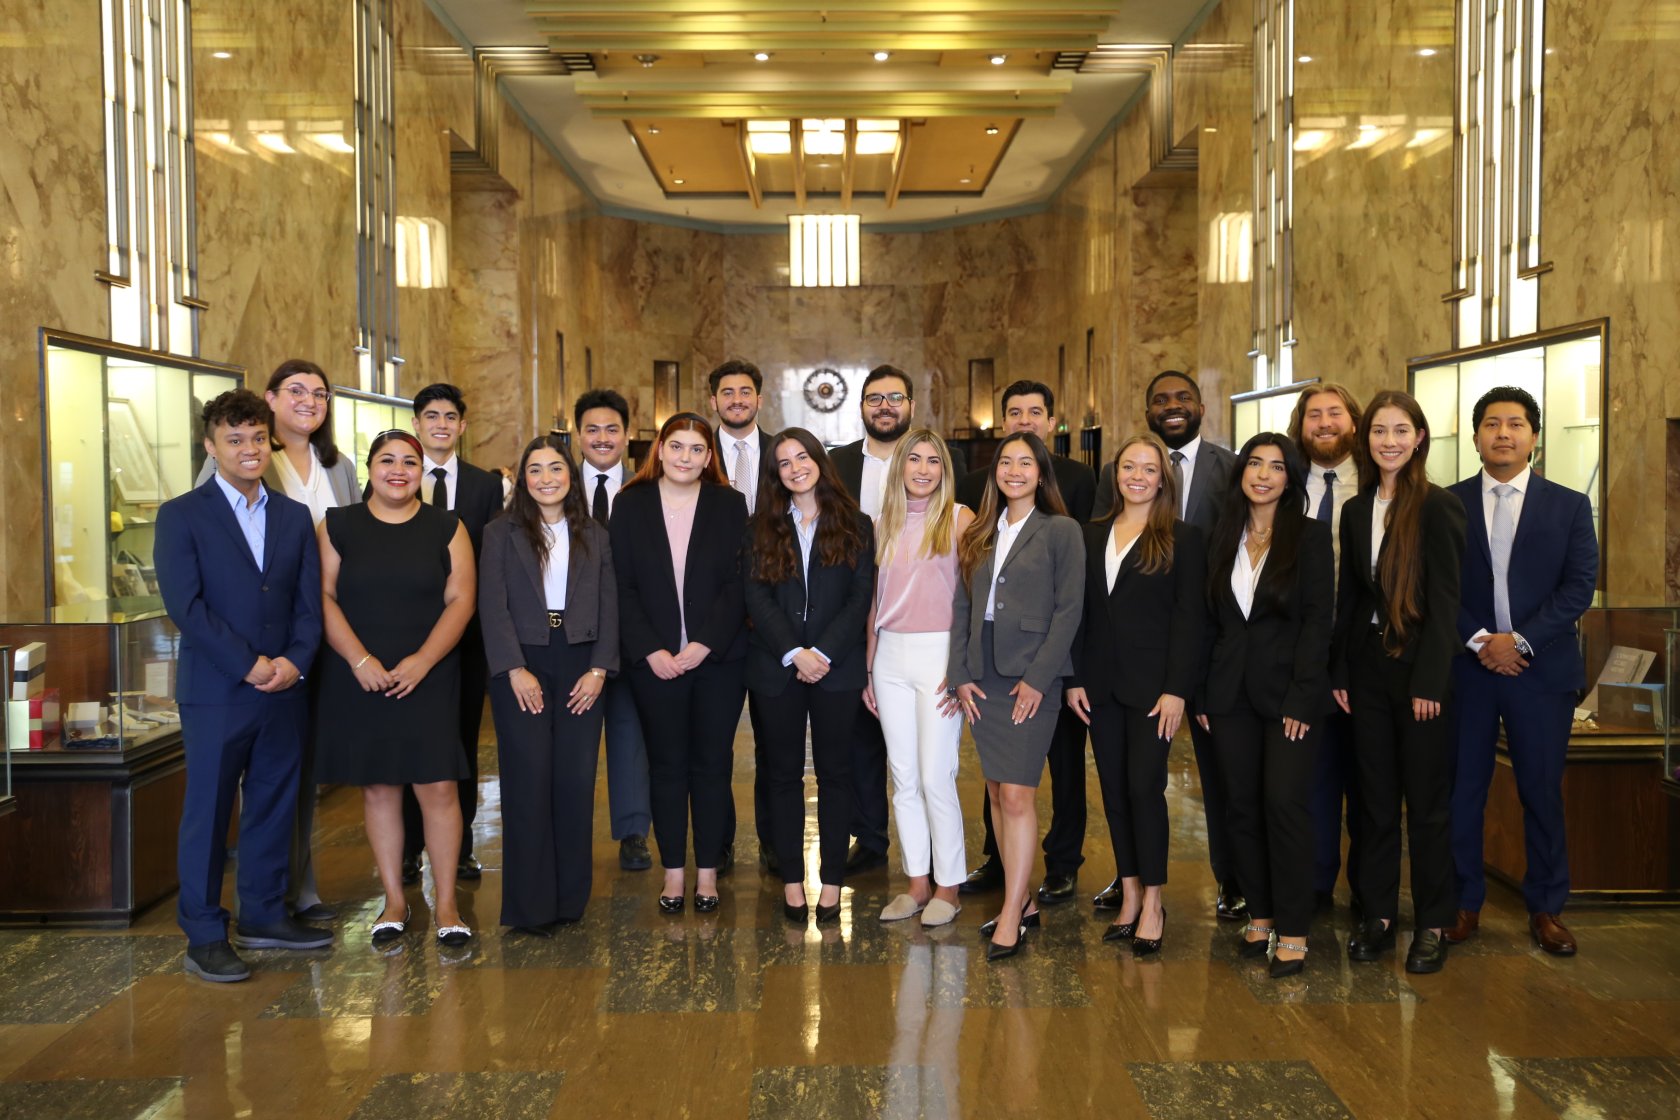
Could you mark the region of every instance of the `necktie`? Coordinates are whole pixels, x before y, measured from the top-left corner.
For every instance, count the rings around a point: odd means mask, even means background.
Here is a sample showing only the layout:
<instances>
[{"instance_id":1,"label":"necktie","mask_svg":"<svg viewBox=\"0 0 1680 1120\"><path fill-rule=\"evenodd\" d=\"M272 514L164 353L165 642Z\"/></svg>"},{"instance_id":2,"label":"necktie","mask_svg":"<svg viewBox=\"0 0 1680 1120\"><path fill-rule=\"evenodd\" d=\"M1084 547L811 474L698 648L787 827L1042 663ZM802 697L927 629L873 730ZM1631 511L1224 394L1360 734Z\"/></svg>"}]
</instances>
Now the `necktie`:
<instances>
[{"instance_id":1,"label":"necktie","mask_svg":"<svg viewBox=\"0 0 1680 1120\"><path fill-rule=\"evenodd\" d=\"M1174 450L1170 452L1170 457L1180 502L1180 515L1183 516L1187 510L1188 498L1185 487L1183 464L1187 457L1180 451Z\"/></svg>"},{"instance_id":2,"label":"necktie","mask_svg":"<svg viewBox=\"0 0 1680 1120\"><path fill-rule=\"evenodd\" d=\"M606 486L606 476L599 473L596 477L596 484L592 500L592 516L603 528L607 527L609 515L609 501Z\"/></svg>"},{"instance_id":3,"label":"necktie","mask_svg":"<svg viewBox=\"0 0 1680 1120\"><path fill-rule=\"evenodd\" d=\"M1489 541L1494 579L1494 609L1496 626L1499 633L1508 633L1512 631L1508 582L1508 574L1515 528L1511 499L1515 492L1515 486L1501 483L1493 488L1496 498Z\"/></svg>"},{"instance_id":4,"label":"necktie","mask_svg":"<svg viewBox=\"0 0 1680 1120\"><path fill-rule=\"evenodd\" d=\"M432 492L431 504L441 509L448 509L447 472L443 467L432 468L431 473L435 480Z\"/></svg>"},{"instance_id":5,"label":"necktie","mask_svg":"<svg viewBox=\"0 0 1680 1120\"><path fill-rule=\"evenodd\" d=\"M1325 470L1323 474L1325 490L1315 516L1317 520L1329 524L1332 520L1334 505L1334 484L1337 476L1335 470Z\"/></svg>"},{"instance_id":6,"label":"necktie","mask_svg":"<svg viewBox=\"0 0 1680 1120\"><path fill-rule=\"evenodd\" d=\"M734 476L734 487L745 497L749 513L753 512L754 494L749 476L748 443L744 440L736 442L736 454Z\"/></svg>"}]
</instances>

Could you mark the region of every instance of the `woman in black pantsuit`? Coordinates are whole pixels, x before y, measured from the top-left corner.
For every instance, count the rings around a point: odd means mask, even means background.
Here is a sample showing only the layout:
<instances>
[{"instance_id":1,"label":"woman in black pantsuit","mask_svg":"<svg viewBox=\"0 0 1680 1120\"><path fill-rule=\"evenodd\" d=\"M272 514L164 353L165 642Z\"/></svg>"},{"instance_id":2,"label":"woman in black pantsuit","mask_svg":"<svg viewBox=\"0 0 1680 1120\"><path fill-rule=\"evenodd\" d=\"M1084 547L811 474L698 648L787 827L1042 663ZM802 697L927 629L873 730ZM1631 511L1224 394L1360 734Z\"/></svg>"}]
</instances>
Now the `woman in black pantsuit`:
<instances>
[{"instance_id":1,"label":"woman in black pantsuit","mask_svg":"<svg viewBox=\"0 0 1680 1120\"><path fill-rule=\"evenodd\" d=\"M649 755L653 823L665 876L659 904L665 913L679 913L685 905L685 872L691 811L696 865L695 907L698 912L714 912L719 904L716 882L732 812L731 770L733 739L745 697L746 618L738 553L748 515L743 495L730 488L716 457L714 433L705 418L685 411L666 420L649 460L617 497L609 527L619 594L620 642Z\"/></svg>"},{"instance_id":2,"label":"woman in black pantsuit","mask_svg":"<svg viewBox=\"0 0 1680 1120\"><path fill-rule=\"evenodd\" d=\"M763 473L757 508L745 537L745 601L753 625L747 660L747 683L757 702L770 812L769 830L784 883L784 916L803 923L809 914L804 886L804 765L807 722L817 783L821 891L816 909L818 922L838 919L852 809L850 758L853 728L867 674L864 642L875 577L872 526L847 493L817 437L802 428L788 428L772 440L772 470Z\"/></svg>"},{"instance_id":3,"label":"woman in black pantsuit","mask_svg":"<svg viewBox=\"0 0 1680 1120\"><path fill-rule=\"evenodd\" d=\"M1264 957L1277 935L1270 974L1277 979L1303 971L1313 909L1314 837L1311 803L1319 735L1331 700L1328 666L1332 626L1334 562L1329 528L1305 514L1306 467L1294 443L1283 434L1267 432L1252 437L1237 456L1237 469L1210 542L1207 585L1213 644L1199 720L1210 730L1229 798L1227 812L1238 876L1251 914L1239 946L1244 957Z\"/></svg>"},{"instance_id":4,"label":"woman in black pantsuit","mask_svg":"<svg viewBox=\"0 0 1680 1120\"><path fill-rule=\"evenodd\" d=\"M1443 968L1447 948L1440 931L1455 921L1457 896L1449 823L1455 743L1448 712L1452 660L1457 651L1460 565L1465 541L1465 511L1457 496L1427 481L1428 427L1420 405L1407 393L1383 390L1371 400L1360 422L1355 453L1360 456L1360 492L1343 507L1335 648L1332 659L1336 702L1352 716L1362 794L1364 825L1359 895L1366 915L1347 945L1350 959L1371 962L1394 945L1398 911L1401 801L1405 803L1416 932L1405 963L1409 972L1430 973Z\"/></svg>"},{"instance_id":5,"label":"woman in black pantsuit","mask_svg":"<svg viewBox=\"0 0 1680 1120\"><path fill-rule=\"evenodd\" d=\"M555 926L580 919L591 890L593 804L599 740L604 710L598 701L607 677L618 670L616 585L607 532L588 515L569 453L558 436L544 435L524 448L509 512L486 526L479 580L479 613L491 675L490 697L500 764L504 834L502 924L536 936L551 936Z\"/></svg>"},{"instance_id":6,"label":"woman in black pantsuit","mask_svg":"<svg viewBox=\"0 0 1680 1120\"><path fill-rule=\"evenodd\" d=\"M1204 675L1206 546L1199 530L1175 518L1179 500L1166 446L1152 433L1130 437L1117 451L1109 516L1084 527L1087 556L1084 615L1073 651L1075 674L1067 693L1067 704L1088 724L1122 893L1120 912L1103 937L1110 941L1132 940L1136 956L1159 950L1165 925L1160 889L1166 883L1169 827L1165 795L1169 746L1183 720L1185 707Z\"/></svg>"}]
</instances>

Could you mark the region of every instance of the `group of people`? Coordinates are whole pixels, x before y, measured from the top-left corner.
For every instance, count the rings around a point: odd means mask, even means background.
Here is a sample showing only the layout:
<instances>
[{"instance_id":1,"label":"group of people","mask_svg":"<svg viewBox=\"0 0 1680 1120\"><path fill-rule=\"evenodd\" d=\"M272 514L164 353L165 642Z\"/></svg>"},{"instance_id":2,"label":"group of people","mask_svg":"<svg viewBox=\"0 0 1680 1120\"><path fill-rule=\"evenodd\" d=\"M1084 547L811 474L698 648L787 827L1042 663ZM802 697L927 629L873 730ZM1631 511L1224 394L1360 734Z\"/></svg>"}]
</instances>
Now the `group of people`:
<instances>
[{"instance_id":1,"label":"group of people","mask_svg":"<svg viewBox=\"0 0 1680 1120\"><path fill-rule=\"evenodd\" d=\"M368 835L386 895L370 933L377 944L405 936L422 845L433 871L436 936L448 945L473 938L454 902L455 879L479 872L470 851L479 722L488 690L499 756L503 805L503 926L540 938L581 917L590 893L596 764L605 730L612 835L627 871L661 864L660 910L714 912L735 848L732 746L744 702L753 731L760 862L782 882L785 918L807 923L806 742L816 779L816 922L836 920L847 876L886 862L889 782L905 883L879 918L949 925L969 898L1002 887L1001 903L981 928L991 960L1016 954L1045 906L1074 897L1085 829L1085 741L1088 733L1117 869L1094 905L1116 913L1104 936L1143 957L1163 949L1168 855L1167 751L1182 726L1195 746L1220 917L1246 919L1236 950L1285 977L1304 969L1313 915L1337 883L1345 802L1357 961L1392 951L1398 922L1402 804L1412 871L1411 972L1441 969L1448 944L1474 935L1482 902L1481 821L1502 723L1526 813L1530 926L1542 949L1571 953L1560 773L1582 667L1574 630L1596 583L1597 550L1587 499L1532 472L1540 406L1521 388L1492 389L1473 411L1483 471L1447 490L1427 481L1430 426L1414 398L1385 390L1362 406L1343 386L1316 382L1301 391L1289 432L1256 434L1235 454L1203 438L1201 390L1187 373L1164 371L1147 388L1143 431L1125 440L1100 472L1052 452L1056 402L1048 385L1020 380L1003 391L1004 431L986 468L965 472L959 450L916 421L912 378L892 365L871 370L860 389L864 439L830 451L807 429L759 430L762 376L750 362L730 360L708 378L717 424L690 411L666 419L639 470L627 463L630 407L610 388L578 398L572 433L539 436L523 448L504 513L498 481L457 456L467 404L451 385L430 386L415 398L415 430L383 432L370 446L366 495L345 492L327 422L332 390L316 366L283 364L264 398L236 389L204 408L208 482L159 511L157 564L165 602L181 631L180 698L189 777L179 856L188 971L216 981L249 975L233 947L313 948L331 942L306 855L315 782L362 786ZM968 875L956 771L966 723L985 778L986 861ZM236 919L220 908L223 845L235 789L242 789ZM1053 790L1043 881L1035 893L1036 789L1048 767Z\"/></svg>"}]
</instances>

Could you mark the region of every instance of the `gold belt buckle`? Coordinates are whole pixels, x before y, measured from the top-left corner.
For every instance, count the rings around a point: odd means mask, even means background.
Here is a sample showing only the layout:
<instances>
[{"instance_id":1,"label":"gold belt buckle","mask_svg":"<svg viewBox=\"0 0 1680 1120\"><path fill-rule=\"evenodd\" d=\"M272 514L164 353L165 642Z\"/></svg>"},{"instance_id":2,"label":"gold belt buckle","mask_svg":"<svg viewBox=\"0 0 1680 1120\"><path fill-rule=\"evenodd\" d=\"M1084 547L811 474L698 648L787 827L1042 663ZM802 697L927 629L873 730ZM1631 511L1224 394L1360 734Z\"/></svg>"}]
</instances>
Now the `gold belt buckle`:
<instances>
[{"instance_id":1,"label":"gold belt buckle","mask_svg":"<svg viewBox=\"0 0 1680 1120\"><path fill-rule=\"evenodd\" d=\"M563 612L550 610L547 613L549 629L554 629L561 628L563 623Z\"/></svg>"}]
</instances>

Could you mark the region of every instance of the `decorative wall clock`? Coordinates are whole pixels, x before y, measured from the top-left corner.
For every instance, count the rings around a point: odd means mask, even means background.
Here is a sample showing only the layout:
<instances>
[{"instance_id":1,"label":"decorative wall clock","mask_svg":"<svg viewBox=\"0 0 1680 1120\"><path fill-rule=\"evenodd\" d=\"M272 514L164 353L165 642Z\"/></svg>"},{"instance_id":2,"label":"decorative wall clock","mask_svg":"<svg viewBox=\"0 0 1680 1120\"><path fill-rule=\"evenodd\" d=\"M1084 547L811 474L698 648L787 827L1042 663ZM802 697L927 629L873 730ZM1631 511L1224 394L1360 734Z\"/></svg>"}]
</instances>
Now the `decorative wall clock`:
<instances>
[{"instance_id":1,"label":"decorative wall clock","mask_svg":"<svg viewBox=\"0 0 1680 1120\"><path fill-rule=\"evenodd\" d=\"M835 369L825 367L814 370L804 382L803 389L805 401L811 408L825 413L838 409L848 395L847 383Z\"/></svg>"}]
</instances>

